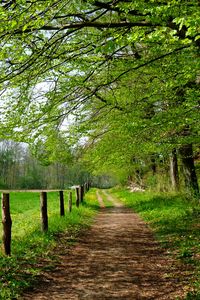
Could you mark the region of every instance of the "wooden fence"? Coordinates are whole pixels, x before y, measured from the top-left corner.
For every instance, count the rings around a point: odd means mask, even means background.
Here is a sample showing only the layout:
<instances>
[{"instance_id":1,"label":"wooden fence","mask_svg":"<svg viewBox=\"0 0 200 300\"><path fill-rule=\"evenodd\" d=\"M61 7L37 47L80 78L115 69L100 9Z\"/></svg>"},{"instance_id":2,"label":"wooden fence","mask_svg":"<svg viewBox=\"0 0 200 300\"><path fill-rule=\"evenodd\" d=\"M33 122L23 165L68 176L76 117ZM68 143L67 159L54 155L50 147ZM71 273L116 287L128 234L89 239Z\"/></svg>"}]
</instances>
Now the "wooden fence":
<instances>
[{"instance_id":1,"label":"wooden fence","mask_svg":"<svg viewBox=\"0 0 200 300\"><path fill-rule=\"evenodd\" d=\"M8 193L2 193L2 214L3 236L2 234L3 249L4 253L9 256L11 255L11 244L12 222L10 210L10 194ZM41 231L43 232L47 232L48 230L48 210L47 206L48 200L48 191L41 191L40 194L40 203L41 225ZM88 191L90 186L88 182L83 185L75 187L75 191L76 199L75 203L78 208L81 202L83 202L85 193ZM59 191L60 215L62 218L65 214L65 208L64 191ZM70 190L68 198L68 212L70 213L72 210L72 193Z\"/></svg>"}]
</instances>

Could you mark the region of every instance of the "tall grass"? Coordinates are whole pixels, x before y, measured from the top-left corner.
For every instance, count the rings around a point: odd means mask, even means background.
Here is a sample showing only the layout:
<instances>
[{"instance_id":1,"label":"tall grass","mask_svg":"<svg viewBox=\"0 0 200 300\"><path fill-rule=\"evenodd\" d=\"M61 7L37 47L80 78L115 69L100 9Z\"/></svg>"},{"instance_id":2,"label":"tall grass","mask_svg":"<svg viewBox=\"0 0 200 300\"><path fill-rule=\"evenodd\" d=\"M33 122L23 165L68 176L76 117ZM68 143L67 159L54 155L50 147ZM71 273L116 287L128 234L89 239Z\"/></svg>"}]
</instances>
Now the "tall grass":
<instances>
[{"instance_id":1,"label":"tall grass","mask_svg":"<svg viewBox=\"0 0 200 300\"><path fill-rule=\"evenodd\" d=\"M77 209L74 204L71 214L66 211L65 217L60 217L59 196L57 192L48 192L48 205L49 231L45 234L40 231L40 200L39 193L20 192L10 193L10 202L12 222L12 257L5 257L1 251L0 254L0 299L17 299L23 289L31 285L37 278L44 266L38 262L43 259L45 259L47 267L52 264L53 259L52 250L56 246L60 233L64 232L66 236L71 237L67 239L68 243L74 242L78 233L85 228L87 228L91 223L96 210L98 209L98 205L96 199L91 191L86 195L84 203ZM64 194L66 201L69 194L66 191ZM75 197L73 193L73 203L75 203ZM2 234L2 229L0 229L0 234Z\"/></svg>"},{"instance_id":2,"label":"tall grass","mask_svg":"<svg viewBox=\"0 0 200 300\"><path fill-rule=\"evenodd\" d=\"M188 294L187 299L200 299L200 205L198 201L194 199L187 198L183 195L162 193L158 194L149 192L141 193L142 192L132 193L128 190L116 189L112 189L112 193L119 198L129 207L141 215L142 218L148 222L163 247L167 248L170 253L185 264L191 265L191 269L193 269L193 274L192 278L195 291Z\"/></svg>"}]
</instances>

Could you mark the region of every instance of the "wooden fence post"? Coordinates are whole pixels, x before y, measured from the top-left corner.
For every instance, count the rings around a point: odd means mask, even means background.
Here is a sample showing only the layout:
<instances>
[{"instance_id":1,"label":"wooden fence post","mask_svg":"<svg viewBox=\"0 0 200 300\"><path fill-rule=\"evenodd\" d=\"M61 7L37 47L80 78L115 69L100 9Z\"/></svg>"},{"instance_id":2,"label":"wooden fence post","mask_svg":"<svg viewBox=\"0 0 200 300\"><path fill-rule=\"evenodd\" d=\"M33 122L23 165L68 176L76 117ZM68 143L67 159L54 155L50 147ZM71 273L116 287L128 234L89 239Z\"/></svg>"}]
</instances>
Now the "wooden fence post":
<instances>
[{"instance_id":1,"label":"wooden fence post","mask_svg":"<svg viewBox=\"0 0 200 300\"><path fill-rule=\"evenodd\" d=\"M68 208L69 212L73 211L72 210L72 193L70 190L69 195Z\"/></svg>"},{"instance_id":2,"label":"wooden fence post","mask_svg":"<svg viewBox=\"0 0 200 300\"><path fill-rule=\"evenodd\" d=\"M40 197L41 213L41 228L43 232L46 232L48 229L48 222L47 205L47 192L42 192L40 193Z\"/></svg>"},{"instance_id":3,"label":"wooden fence post","mask_svg":"<svg viewBox=\"0 0 200 300\"><path fill-rule=\"evenodd\" d=\"M87 183L85 183L84 186L84 194L87 193Z\"/></svg>"},{"instance_id":4,"label":"wooden fence post","mask_svg":"<svg viewBox=\"0 0 200 300\"><path fill-rule=\"evenodd\" d=\"M59 192L60 198L60 216L64 216L65 215L64 206L64 195L63 191L61 191Z\"/></svg>"},{"instance_id":5,"label":"wooden fence post","mask_svg":"<svg viewBox=\"0 0 200 300\"><path fill-rule=\"evenodd\" d=\"M80 202L83 202L84 194L84 187L82 184L80 187Z\"/></svg>"},{"instance_id":6,"label":"wooden fence post","mask_svg":"<svg viewBox=\"0 0 200 300\"><path fill-rule=\"evenodd\" d=\"M80 199L79 194L79 189L81 188L77 187L76 188L76 207L79 207L79 203Z\"/></svg>"},{"instance_id":7,"label":"wooden fence post","mask_svg":"<svg viewBox=\"0 0 200 300\"><path fill-rule=\"evenodd\" d=\"M11 232L12 222L10 214L10 195L7 193L3 193L2 196L2 215L3 233L3 238L2 236L3 243L4 253L9 256L11 255Z\"/></svg>"}]
</instances>

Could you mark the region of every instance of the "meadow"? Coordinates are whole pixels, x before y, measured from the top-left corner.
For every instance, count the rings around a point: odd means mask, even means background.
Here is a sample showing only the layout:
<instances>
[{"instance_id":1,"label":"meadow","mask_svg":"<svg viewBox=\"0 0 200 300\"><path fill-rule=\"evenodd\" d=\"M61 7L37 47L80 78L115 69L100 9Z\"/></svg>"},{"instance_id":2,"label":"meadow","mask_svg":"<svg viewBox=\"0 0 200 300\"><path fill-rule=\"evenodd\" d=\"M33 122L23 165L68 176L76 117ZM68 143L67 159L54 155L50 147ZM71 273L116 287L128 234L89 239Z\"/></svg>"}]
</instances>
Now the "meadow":
<instances>
[{"instance_id":1,"label":"meadow","mask_svg":"<svg viewBox=\"0 0 200 300\"><path fill-rule=\"evenodd\" d=\"M40 196L39 192L10 192L10 206L12 221L12 239L11 248L12 256L6 257L0 249L0 299L15 299L20 295L21 291L30 286L37 280L44 267L39 261L46 260L45 268L51 268L54 260L53 251L63 232L65 235L64 242L69 245L75 243L77 235L83 230L89 227L98 207L96 200L92 192L87 192L84 202L78 209L75 205L75 196L73 192L73 208L71 213L67 212L68 191L64 191L65 203L65 216L60 218L59 196L59 192L48 192L48 207L49 229L45 234L41 232L40 215ZM2 226L0 226L0 235L2 235Z\"/></svg>"}]
</instances>

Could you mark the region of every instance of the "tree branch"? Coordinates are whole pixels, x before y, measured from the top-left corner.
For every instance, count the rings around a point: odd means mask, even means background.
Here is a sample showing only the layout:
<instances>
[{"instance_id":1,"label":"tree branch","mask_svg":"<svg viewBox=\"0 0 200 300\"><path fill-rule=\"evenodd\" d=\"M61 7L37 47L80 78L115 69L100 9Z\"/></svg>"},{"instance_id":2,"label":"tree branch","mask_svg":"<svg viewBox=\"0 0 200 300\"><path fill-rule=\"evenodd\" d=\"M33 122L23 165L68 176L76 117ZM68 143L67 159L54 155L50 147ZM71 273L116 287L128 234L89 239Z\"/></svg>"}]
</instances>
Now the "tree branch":
<instances>
[{"instance_id":1,"label":"tree branch","mask_svg":"<svg viewBox=\"0 0 200 300\"><path fill-rule=\"evenodd\" d=\"M60 31L70 29L80 29L88 27L97 28L108 28L106 29L113 28L118 28L129 27L127 28L136 27L152 27L161 26L158 24L154 24L150 22L140 21L142 22L117 22L113 23L105 22L97 22L87 21L89 22L85 22L71 23L60 26L46 25L45 25L39 28L28 28L25 30L19 29L14 31L14 34L29 33L27 32L40 31L42 30L47 31Z\"/></svg>"}]
</instances>

